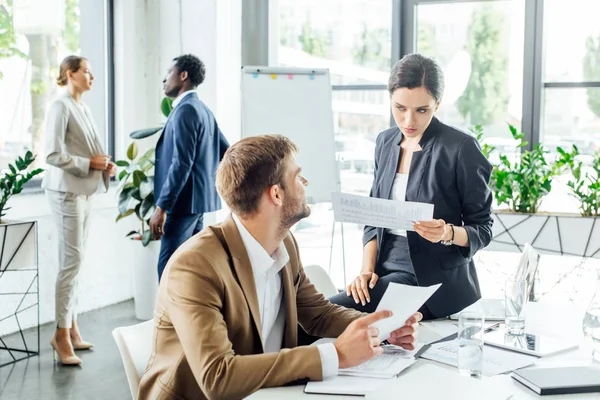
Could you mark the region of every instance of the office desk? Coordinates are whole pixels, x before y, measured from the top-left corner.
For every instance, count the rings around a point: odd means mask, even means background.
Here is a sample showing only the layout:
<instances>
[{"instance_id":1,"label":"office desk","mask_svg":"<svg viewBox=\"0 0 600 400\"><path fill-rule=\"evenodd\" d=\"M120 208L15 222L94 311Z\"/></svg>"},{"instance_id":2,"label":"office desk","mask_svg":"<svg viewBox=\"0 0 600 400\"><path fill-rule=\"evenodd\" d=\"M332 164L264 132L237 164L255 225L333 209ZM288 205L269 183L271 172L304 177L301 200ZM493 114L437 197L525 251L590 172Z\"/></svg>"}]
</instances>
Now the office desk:
<instances>
[{"instance_id":1,"label":"office desk","mask_svg":"<svg viewBox=\"0 0 600 400\"><path fill-rule=\"evenodd\" d=\"M546 367L555 366L586 365L593 364L590 345L584 341L582 330L582 323L584 311L578 309L571 305L538 303L529 303L524 310L526 317L526 328L529 333L547 334L565 338L578 340L580 344L578 349L548 357L540 358L534 366ZM316 395L303 393L304 385L290 387L262 389L247 398L251 400L277 400L281 399L292 400L321 400L358 399L354 396ZM558 399L581 400L579 399L600 400L600 393L572 395L539 396L506 374L492 378L513 393L512 400L522 400L548 398L553 400ZM406 370L400 375L403 380L409 381L411 372L427 363L432 363L441 368L456 370L456 368L446 365L427 360L419 359L416 363ZM436 376L431 376L429 382L411 382L418 385L430 383Z\"/></svg>"}]
</instances>

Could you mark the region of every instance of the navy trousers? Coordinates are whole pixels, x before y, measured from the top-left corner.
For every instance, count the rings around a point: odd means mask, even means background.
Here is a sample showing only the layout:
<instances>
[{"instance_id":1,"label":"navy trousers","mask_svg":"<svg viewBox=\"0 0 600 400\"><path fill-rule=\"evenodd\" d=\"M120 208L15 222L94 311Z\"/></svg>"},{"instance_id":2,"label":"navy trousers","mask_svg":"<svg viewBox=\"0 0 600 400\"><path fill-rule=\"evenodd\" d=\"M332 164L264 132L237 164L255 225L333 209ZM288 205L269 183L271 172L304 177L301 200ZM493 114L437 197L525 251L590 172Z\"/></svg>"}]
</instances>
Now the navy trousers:
<instances>
[{"instance_id":1,"label":"navy trousers","mask_svg":"<svg viewBox=\"0 0 600 400\"><path fill-rule=\"evenodd\" d=\"M167 215L163 235L161 239L161 246L158 264L158 277L159 283L163 272L171 256L177 249L181 245L195 234L202 230L203 226L203 214L189 214L187 215Z\"/></svg>"}]
</instances>

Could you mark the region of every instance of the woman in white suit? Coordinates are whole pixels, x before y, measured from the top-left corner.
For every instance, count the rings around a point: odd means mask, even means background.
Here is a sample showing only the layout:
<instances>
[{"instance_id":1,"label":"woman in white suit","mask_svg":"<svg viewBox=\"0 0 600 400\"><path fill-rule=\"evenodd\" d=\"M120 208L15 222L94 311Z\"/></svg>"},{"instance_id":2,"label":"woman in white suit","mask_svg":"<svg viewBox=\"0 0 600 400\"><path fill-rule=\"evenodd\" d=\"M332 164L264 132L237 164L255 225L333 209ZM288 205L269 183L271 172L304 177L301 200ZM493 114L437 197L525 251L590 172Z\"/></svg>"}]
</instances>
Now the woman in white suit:
<instances>
[{"instance_id":1,"label":"woman in white suit","mask_svg":"<svg viewBox=\"0 0 600 400\"><path fill-rule=\"evenodd\" d=\"M82 102L82 94L91 90L94 77L87 59L77 56L69 56L62 61L57 84L68 89L50 104L47 114L45 137L45 160L48 165L42 184L50 204L58 231L59 245L59 270L56 283L55 307L57 328L51 344L61 363L68 365L77 365L81 363L81 359L75 355L74 350L82 350L91 348L93 344L83 341L76 322L76 292L78 275L82 262L86 237L89 229L91 198L96 192L104 192L108 190L110 176L115 176L116 166L105 153L98 137L98 131L89 107Z\"/></svg>"}]
</instances>

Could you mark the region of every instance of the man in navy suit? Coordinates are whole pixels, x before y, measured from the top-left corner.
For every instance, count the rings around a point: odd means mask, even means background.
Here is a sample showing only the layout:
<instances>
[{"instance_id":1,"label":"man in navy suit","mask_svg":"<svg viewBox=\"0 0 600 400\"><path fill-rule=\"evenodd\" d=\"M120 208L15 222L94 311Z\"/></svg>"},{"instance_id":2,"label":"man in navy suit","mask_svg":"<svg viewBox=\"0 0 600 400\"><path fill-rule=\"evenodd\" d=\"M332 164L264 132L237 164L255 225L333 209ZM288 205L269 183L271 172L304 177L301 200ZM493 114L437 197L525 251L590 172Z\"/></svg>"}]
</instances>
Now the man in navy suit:
<instances>
[{"instance_id":1,"label":"man in navy suit","mask_svg":"<svg viewBox=\"0 0 600 400\"><path fill-rule=\"evenodd\" d=\"M205 80L205 67L201 60L192 55L183 55L174 59L163 82L163 88L166 96L174 98L172 111L165 125L156 147L155 156L154 194L156 201L156 209L150 220L150 228L154 235L161 238L161 247L158 265L159 282L167 262L176 249L203 227L203 213L214 211L221 208L220 199L216 191L215 182L216 169L229 145L219 128L214 116L207 106L198 97L194 89Z\"/></svg>"}]
</instances>

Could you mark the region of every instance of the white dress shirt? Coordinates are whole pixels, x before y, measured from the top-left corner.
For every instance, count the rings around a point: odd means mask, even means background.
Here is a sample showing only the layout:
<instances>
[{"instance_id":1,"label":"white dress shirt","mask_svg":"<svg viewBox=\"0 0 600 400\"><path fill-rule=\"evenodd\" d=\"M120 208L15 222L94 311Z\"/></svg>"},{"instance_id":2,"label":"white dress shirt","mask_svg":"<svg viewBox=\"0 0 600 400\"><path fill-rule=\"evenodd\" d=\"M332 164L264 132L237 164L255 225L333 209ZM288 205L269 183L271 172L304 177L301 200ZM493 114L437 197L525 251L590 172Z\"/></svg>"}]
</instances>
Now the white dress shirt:
<instances>
[{"instance_id":1,"label":"white dress shirt","mask_svg":"<svg viewBox=\"0 0 600 400\"><path fill-rule=\"evenodd\" d=\"M193 90L189 90L182 93L174 99L172 103L172 107L175 108L183 99L183 98L192 93L196 93L195 89L191 89Z\"/></svg>"},{"instance_id":2,"label":"white dress shirt","mask_svg":"<svg viewBox=\"0 0 600 400\"><path fill-rule=\"evenodd\" d=\"M283 306L283 294L281 270L289 262L289 255L282 241L279 246L272 255L269 255L259 242L254 238L235 214L233 214L233 219L240 233L243 242L248 254L253 271L259 305L263 347L265 352L280 352L283 341L285 326L285 306ZM332 342L317 346L321 357L323 378L336 376L338 372L339 362L336 349Z\"/></svg>"}]
</instances>

